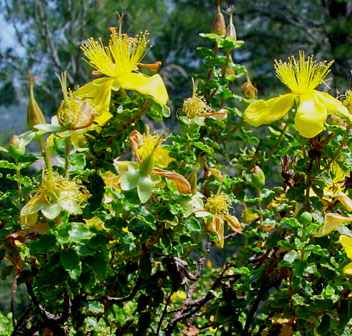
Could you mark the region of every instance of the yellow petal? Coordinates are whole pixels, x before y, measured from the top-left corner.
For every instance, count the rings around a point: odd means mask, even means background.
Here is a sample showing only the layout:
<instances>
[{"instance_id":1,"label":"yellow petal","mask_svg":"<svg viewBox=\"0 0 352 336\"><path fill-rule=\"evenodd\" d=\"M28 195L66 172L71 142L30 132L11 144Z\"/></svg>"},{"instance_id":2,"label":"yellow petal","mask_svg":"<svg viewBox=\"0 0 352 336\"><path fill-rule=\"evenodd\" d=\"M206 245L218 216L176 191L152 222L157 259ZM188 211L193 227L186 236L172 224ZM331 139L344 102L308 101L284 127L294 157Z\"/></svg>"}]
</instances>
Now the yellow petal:
<instances>
[{"instance_id":1,"label":"yellow petal","mask_svg":"<svg viewBox=\"0 0 352 336\"><path fill-rule=\"evenodd\" d=\"M350 263L343 268L343 272L346 274L352 275L352 262Z\"/></svg>"},{"instance_id":2,"label":"yellow petal","mask_svg":"<svg viewBox=\"0 0 352 336\"><path fill-rule=\"evenodd\" d=\"M115 80L114 78L102 77L104 78L99 78L92 81L86 84L74 92L74 95L84 98L91 98L91 103L98 114L95 120L101 125L104 121L106 122L109 118L109 109L111 96L111 92L112 86Z\"/></svg>"},{"instance_id":3,"label":"yellow petal","mask_svg":"<svg viewBox=\"0 0 352 336\"><path fill-rule=\"evenodd\" d=\"M138 73L130 73L117 79L122 88L129 90L135 90L143 94L152 96L155 101L163 105L167 103L169 97L164 83L160 75L155 75L148 77L142 74Z\"/></svg>"},{"instance_id":4,"label":"yellow petal","mask_svg":"<svg viewBox=\"0 0 352 336\"><path fill-rule=\"evenodd\" d=\"M325 106L317 99L315 99L315 94L309 94L301 97L300 103L296 113L295 122L297 129L301 136L308 138L312 138L324 130L324 123L327 117L327 110Z\"/></svg>"},{"instance_id":5,"label":"yellow petal","mask_svg":"<svg viewBox=\"0 0 352 336\"><path fill-rule=\"evenodd\" d=\"M315 94L316 100L322 103L326 107L328 115L332 115L333 114L341 117L346 119L350 122L352 122L352 118L351 115L348 110L345 106L343 106L342 102L328 94L329 93L320 92L316 92Z\"/></svg>"},{"instance_id":6,"label":"yellow petal","mask_svg":"<svg viewBox=\"0 0 352 336\"><path fill-rule=\"evenodd\" d=\"M258 100L250 104L245 111L245 121L253 126L257 127L264 124L269 124L281 118L286 114L287 114L292 107L294 102L294 94L286 94L284 95L270 99L266 101L262 100Z\"/></svg>"},{"instance_id":7,"label":"yellow petal","mask_svg":"<svg viewBox=\"0 0 352 336\"><path fill-rule=\"evenodd\" d=\"M321 237L326 235L330 233L334 230L338 228L342 223L348 222L352 222L352 218L342 216L336 213L329 213L325 215L324 226L313 236L317 237Z\"/></svg>"},{"instance_id":8,"label":"yellow petal","mask_svg":"<svg viewBox=\"0 0 352 336\"><path fill-rule=\"evenodd\" d=\"M352 211L352 201L345 193L341 192L340 192L335 195L335 196L345 207L348 211Z\"/></svg>"},{"instance_id":9,"label":"yellow petal","mask_svg":"<svg viewBox=\"0 0 352 336\"><path fill-rule=\"evenodd\" d=\"M169 156L169 153L170 151L164 148L160 147L158 147L154 152L154 156L155 164L160 167L166 167L168 166L170 162L175 161L175 159Z\"/></svg>"},{"instance_id":10,"label":"yellow petal","mask_svg":"<svg viewBox=\"0 0 352 336\"><path fill-rule=\"evenodd\" d=\"M235 216L227 215L229 214L224 214L223 216L222 214L224 221L225 219L230 226L232 230L238 233L242 233L242 229L240 223L236 217Z\"/></svg>"},{"instance_id":11,"label":"yellow petal","mask_svg":"<svg viewBox=\"0 0 352 336\"><path fill-rule=\"evenodd\" d=\"M208 230L216 234L217 240L215 244L218 247L223 248L224 244L224 227L222 218L218 215L215 215L213 219L211 221L211 225L208 226Z\"/></svg>"},{"instance_id":12,"label":"yellow petal","mask_svg":"<svg viewBox=\"0 0 352 336\"><path fill-rule=\"evenodd\" d=\"M352 258L352 238L348 236L344 235L341 235L340 238L340 242L344 248L347 256L350 258Z\"/></svg>"},{"instance_id":13,"label":"yellow petal","mask_svg":"<svg viewBox=\"0 0 352 336\"><path fill-rule=\"evenodd\" d=\"M175 172L167 171L162 169L156 168L154 168L151 172L151 174L155 174L171 180L173 181L175 185L179 192L183 194L187 194L191 192L191 187L189 183L186 178L185 178L181 175Z\"/></svg>"}]
</instances>

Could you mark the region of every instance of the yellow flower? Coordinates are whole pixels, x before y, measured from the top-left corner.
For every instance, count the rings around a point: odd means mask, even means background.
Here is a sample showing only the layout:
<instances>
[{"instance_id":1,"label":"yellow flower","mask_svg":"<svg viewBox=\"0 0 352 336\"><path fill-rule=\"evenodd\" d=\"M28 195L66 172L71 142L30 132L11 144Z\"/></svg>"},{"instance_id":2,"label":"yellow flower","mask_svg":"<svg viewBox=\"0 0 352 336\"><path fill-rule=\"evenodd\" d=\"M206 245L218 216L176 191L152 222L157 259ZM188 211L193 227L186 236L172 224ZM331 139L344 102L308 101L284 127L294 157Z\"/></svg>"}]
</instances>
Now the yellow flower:
<instances>
[{"instance_id":1,"label":"yellow flower","mask_svg":"<svg viewBox=\"0 0 352 336\"><path fill-rule=\"evenodd\" d=\"M193 87L193 91L192 96L184 100L183 107L183 111L185 115L180 117L181 120L187 124L194 122L200 126L204 126L204 120L206 117L210 117L214 119L222 120L227 118L228 111L225 109L221 109L217 112L213 112L211 107L207 103L203 97L197 94L197 81L194 81L192 77Z\"/></svg>"},{"instance_id":2,"label":"yellow flower","mask_svg":"<svg viewBox=\"0 0 352 336\"><path fill-rule=\"evenodd\" d=\"M207 200L204 209L200 209L194 210L196 217L206 217L206 229L211 232L212 232L217 236L216 246L223 248L224 244L224 221L226 221L230 226L232 230L238 233L242 232L240 223L236 217L229 214L230 201L227 195L222 193L221 193L210 196Z\"/></svg>"},{"instance_id":3,"label":"yellow flower","mask_svg":"<svg viewBox=\"0 0 352 336\"><path fill-rule=\"evenodd\" d=\"M107 76L96 79L78 89L74 94L78 96L91 98L94 106L105 121L110 116L109 109L111 94L111 90L116 91L120 89L135 90L143 94L152 96L155 101L163 105L167 104L168 98L168 94L161 76L157 74L150 77L138 72L138 64L145 55L148 44L148 33L144 32L133 38L129 37L121 32L121 21L118 28L110 28L110 40L108 46L104 46L101 40L96 41L92 38L88 39L88 43L81 47L86 57L86 61L95 69L98 74L103 74Z\"/></svg>"},{"instance_id":4,"label":"yellow flower","mask_svg":"<svg viewBox=\"0 0 352 336\"><path fill-rule=\"evenodd\" d=\"M337 213L327 213L325 216L324 223L320 230L313 236L317 237L321 237L326 235L337 229L342 223L352 222L352 218L343 216ZM352 201L346 194L342 192L339 192L334 195L335 199L339 200L342 204L348 211L352 211Z\"/></svg>"},{"instance_id":5,"label":"yellow flower","mask_svg":"<svg viewBox=\"0 0 352 336\"><path fill-rule=\"evenodd\" d=\"M340 238L340 242L344 248L348 258L352 259L352 238L348 236L345 235L341 235ZM344 267L343 272L350 275L352 274L352 262L350 263Z\"/></svg>"},{"instance_id":6,"label":"yellow flower","mask_svg":"<svg viewBox=\"0 0 352 336\"><path fill-rule=\"evenodd\" d=\"M137 147L132 149L136 152L138 160L142 161L146 158L153 153L154 164L155 166L163 168L168 166L170 162L175 160L169 156L169 151L164 148L159 146L163 139L162 135L150 135L150 129L149 125L146 125L146 129L145 134L141 135L138 131L133 131L131 134L131 139L134 138L134 140L137 144Z\"/></svg>"},{"instance_id":7,"label":"yellow flower","mask_svg":"<svg viewBox=\"0 0 352 336\"><path fill-rule=\"evenodd\" d=\"M21 220L23 224L36 222L38 212L41 211L44 216L49 219L54 219L59 215L61 211L65 211L71 214L82 214L82 209L85 205L90 195L86 187L73 180L70 180L62 176L55 172L51 174L45 173L44 172L40 188L21 210Z\"/></svg>"},{"instance_id":8,"label":"yellow flower","mask_svg":"<svg viewBox=\"0 0 352 336\"><path fill-rule=\"evenodd\" d=\"M191 192L191 187L187 179L180 174L155 167L156 163L160 166L166 166L171 159L168 154L169 152L165 149L159 147L162 141L162 135L156 136L150 136L148 127L147 129L147 134L143 136L136 130L132 131L130 135L130 141L133 153L135 156L136 162L115 161L114 164L120 174L119 175L120 179L119 181L121 189L125 191L137 188L137 192L140 199L143 203L149 200L152 194L154 187L158 184L160 180L159 176L163 177L172 181L180 193L187 194ZM164 149L161 151L157 151L160 149Z\"/></svg>"},{"instance_id":9,"label":"yellow flower","mask_svg":"<svg viewBox=\"0 0 352 336\"><path fill-rule=\"evenodd\" d=\"M293 55L289 58L288 62L275 61L275 69L278 77L292 92L278 97L267 100L258 100L250 104L245 111L245 120L251 125L256 127L265 124L269 124L281 118L285 115L292 109L296 102L296 111L295 122L298 132L304 137L311 138L323 131L325 122L328 115L335 114L346 118L350 121L352 120L347 110L340 101L326 93L315 90L318 85L325 82L326 77L330 71L330 67L333 62L316 62L311 55L306 59L303 51L300 51L298 62Z\"/></svg>"},{"instance_id":10,"label":"yellow flower","mask_svg":"<svg viewBox=\"0 0 352 336\"><path fill-rule=\"evenodd\" d=\"M72 91L68 90L67 83L67 77L66 72L63 72L61 77L58 76L61 84L63 96L63 100L61 103L57 113L57 119L59 124L66 129L75 130L84 129L89 127L93 123L95 111L91 105L88 100L75 95L73 95Z\"/></svg>"}]
</instances>

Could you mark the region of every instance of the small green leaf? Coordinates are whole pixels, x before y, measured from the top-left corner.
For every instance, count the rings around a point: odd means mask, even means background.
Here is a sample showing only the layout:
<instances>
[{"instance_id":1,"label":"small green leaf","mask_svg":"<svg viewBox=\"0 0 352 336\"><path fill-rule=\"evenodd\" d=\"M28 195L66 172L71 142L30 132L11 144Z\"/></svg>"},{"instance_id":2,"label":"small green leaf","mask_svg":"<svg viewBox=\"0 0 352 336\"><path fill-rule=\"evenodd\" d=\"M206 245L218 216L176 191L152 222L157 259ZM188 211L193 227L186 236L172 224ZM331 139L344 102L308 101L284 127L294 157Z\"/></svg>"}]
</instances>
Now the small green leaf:
<instances>
[{"instance_id":1,"label":"small green leaf","mask_svg":"<svg viewBox=\"0 0 352 336\"><path fill-rule=\"evenodd\" d=\"M62 127L58 125L48 124L38 124L34 126L36 129L47 132L56 132L62 129Z\"/></svg>"},{"instance_id":2,"label":"small green leaf","mask_svg":"<svg viewBox=\"0 0 352 336\"><path fill-rule=\"evenodd\" d=\"M107 262L103 253L104 252L97 252L94 256L90 257L87 258L88 264L96 273L100 279L104 279L106 277L107 273Z\"/></svg>"},{"instance_id":3,"label":"small green leaf","mask_svg":"<svg viewBox=\"0 0 352 336\"><path fill-rule=\"evenodd\" d=\"M79 242L82 240L88 239L92 237L93 233L84 225L80 223L73 223L72 225L72 229L69 234L70 240L74 242Z\"/></svg>"},{"instance_id":4,"label":"small green leaf","mask_svg":"<svg viewBox=\"0 0 352 336\"><path fill-rule=\"evenodd\" d=\"M294 261L298 256L296 251L292 250L285 254L284 258L283 259L290 264L292 264Z\"/></svg>"},{"instance_id":5,"label":"small green leaf","mask_svg":"<svg viewBox=\"0 0 352 336\"><path fill-rule=\"evenodd\" d=\"M196 142L192 144L194 145L194 146L200 149L209 155L213 156L214 154L214 152L212 148L205 144L201 142Z\"/></svg>"},{"instance_id":6,"label":"small green leaf","mask_svg":"<svg viewBox=\"0 0 352 336\"><path fill-rule=\"evenodd\" d=\"M16 164L10 162L6 160L0 160L0 168L7 169L17 170L17 168Z\"/></svg>"},{"instance_id":7,"label":"small green leaf","mask_svg":"<svg viewBox=\"0 0 352 336\"><path fill-rule=\"evenodd\" d=\"M33 254L44 254L48 252L53 248L55 247L56 243L56 238L54 235L48 234L44 234L37 240L33 242L29 245L30 249Z\"/></svg>"},{"instance_id":8,"label":"small green leaf","mask_svg":"<svg viewBox=\"0 0 352 336\"><path fill-rule=\"evenodd\" d=\"M65 249L61 251L60 257L60 261L65 270L68 271L69 274L72 279L77 279L81 273L81 263L79 257L77 253L74 249L70 248L69 249Z\"/></svg>"}]
</instances>

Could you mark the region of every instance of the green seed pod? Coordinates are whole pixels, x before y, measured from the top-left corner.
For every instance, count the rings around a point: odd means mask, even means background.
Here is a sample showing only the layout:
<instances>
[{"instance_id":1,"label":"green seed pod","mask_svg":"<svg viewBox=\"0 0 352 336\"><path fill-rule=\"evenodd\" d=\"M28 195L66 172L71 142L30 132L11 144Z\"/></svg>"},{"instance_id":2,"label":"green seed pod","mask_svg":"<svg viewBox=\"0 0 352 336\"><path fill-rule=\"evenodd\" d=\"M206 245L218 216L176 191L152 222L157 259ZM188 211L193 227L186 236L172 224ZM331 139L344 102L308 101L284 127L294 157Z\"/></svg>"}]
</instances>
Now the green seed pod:
<instances>
[{"instance_id":1,"label":"green seed pod","mask_svg":"<svg viewBox=\"0 0 352 336\"><path fill-rule=\"evenodd\" d=\"M302 213L299 217L299 221L304 225L309 225L312 221L313 218L311 213L310 213L306 211Z\"/></svg>"},{"instance_id":2,"label":"green seed pod","mask_svg":"<svg viewBox=\"0 0 352 336\"><path fill-rule=\"evenodd\" d=\"M30 130L37 131L34 127L35 125L45 123L45 118L40 108L35 99L33 87L34 87L34 78L32 74L33 73L29 73L29 82L30 96L28 105L27 110L27 126L28 126Z\"/></svg>"},{"instance_id":3,"label":"green seed pod","mask_svg":"<svg viewBox=\"0 0 352 336\"><path fill-rule=\"evenodd\" d=\"M264 173L260 167L259 166L255 166L252 173L252 185L257 188L261 189L265 184L265 177Z\"/></svg>"}]
</instances>

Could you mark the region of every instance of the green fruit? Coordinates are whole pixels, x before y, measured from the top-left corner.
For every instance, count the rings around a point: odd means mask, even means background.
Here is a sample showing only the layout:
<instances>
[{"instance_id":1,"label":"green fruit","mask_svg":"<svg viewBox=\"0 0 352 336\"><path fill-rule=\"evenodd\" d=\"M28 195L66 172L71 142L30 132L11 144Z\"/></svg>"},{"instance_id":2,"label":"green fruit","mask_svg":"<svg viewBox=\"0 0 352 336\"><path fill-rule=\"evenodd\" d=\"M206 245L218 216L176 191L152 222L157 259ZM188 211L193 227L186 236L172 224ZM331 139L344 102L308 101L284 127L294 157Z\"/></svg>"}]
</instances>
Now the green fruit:
<instances>
[{"instance_id":1,"label":"green fruit","mask_svg":"<svg viewBox=\"0 0 352 336\"><path fill-rule=\"evenodd\" d=\"M259 166L255 166L254 168L251 176L252 184L255 188L261 189L265 184L265 176L263 171L262 170Z\"/></svg>"},{"instance_id":2,"label":"green fruit","mask_svg":"<svg viewBox=\"0 0 352 336\"><path fill-rule=\"evenodd\" d=\"M312 221L313 218L311 213L310 213L306 211L302 213L299 217L299 221L304 225L309 225Z\"/></svg>"}]
</instances>

